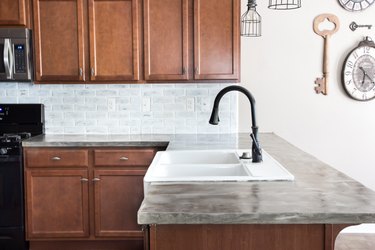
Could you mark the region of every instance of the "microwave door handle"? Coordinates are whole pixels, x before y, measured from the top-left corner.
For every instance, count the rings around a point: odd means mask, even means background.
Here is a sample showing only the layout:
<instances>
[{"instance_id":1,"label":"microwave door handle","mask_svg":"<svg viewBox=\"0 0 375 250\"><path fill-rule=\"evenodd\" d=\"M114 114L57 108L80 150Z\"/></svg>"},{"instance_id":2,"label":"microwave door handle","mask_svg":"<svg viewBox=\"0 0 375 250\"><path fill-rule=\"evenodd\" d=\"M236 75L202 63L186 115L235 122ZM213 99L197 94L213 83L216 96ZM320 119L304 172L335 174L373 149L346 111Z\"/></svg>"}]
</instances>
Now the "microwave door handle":
<instances>
[{"instance_id":1,"label":"microwave door handle","mask_svg":"<svg viewBox=\"0 0 375 250\"><path fill-rule=\"evenodd\" d=\"M5 39L4 42L4 54L3 52L4 58L4 64L6 76L7 79L13 79L13 75L14 61L13 52L11 43L11 39Z\"/></svg>"}]
</instances>

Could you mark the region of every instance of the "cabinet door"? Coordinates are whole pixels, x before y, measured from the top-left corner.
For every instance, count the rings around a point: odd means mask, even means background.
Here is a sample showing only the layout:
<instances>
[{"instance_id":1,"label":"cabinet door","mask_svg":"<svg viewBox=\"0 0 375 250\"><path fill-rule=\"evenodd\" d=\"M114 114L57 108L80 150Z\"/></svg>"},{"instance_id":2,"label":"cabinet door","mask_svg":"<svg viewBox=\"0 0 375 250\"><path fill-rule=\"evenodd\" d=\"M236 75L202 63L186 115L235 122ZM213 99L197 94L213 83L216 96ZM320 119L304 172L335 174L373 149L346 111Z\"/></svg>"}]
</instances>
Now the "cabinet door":
<instances>
[{"instance_id":1,"label":"cabinet door","mask_svg":"<svg viewBox=\"0 0 375 250\"><path fill-rule=\"evenodd\" d=\"M88 204L88 172L85 170L47 170L26 170L26 200L27 236L30 239L43 238L68 237L89 237Z\"/></svg>"},{"instance_id":2,"label":"cabinet door","mask_svg":"<svg viewBox=\"0 0 375 250\"><path fill-rule=\"evenodd\" d=\"M188 79L188 0L144 0L144 27L145 77L146 80L179 80Z\"/></svg>"},{"instance_id":3,"label":"cabinet door","mask_svg":"<svg viewBox=\"0 0 375 250\"><path fill-rule=\"evenodd\" d=\"M35 68L37 81L84 81L84 54L83 21L83 0L33 0L34 16L34 38L36 62Z\"/></svg>"},{"instance_id":4,"label":"cabinet door","mask_svg":"<svg viewBox=\"0 0 375 250\"><path fill-rule=\"evenodd\" d=\"M15 26L15 25L26 26L26 5L25 0L1 0L0 3L0 25Z\"/></svg>"},{"instance_id":5,"label":"cabinet door","mask_svg":"<svg viewBox=\"0 0 375 250\"><path fill-rule=\"evenodd\" d=\"M143 235L140 225L137 224L137 212L143 200L143 178L147 170L94 170L95 202L95 235L98 237L111 237L115 236L120 237L124 237L141 238Z\"/></svg>"},{"instance_id":6,"label":"cabinet door","mask_svg":"<svg viewBox=\"0 0 375 250\"><path fill-rule=\"evenodd\" d=\"M89 22L90 44L90 52L91 80L139 80L139 41L138 32L139 34L138 0L89 0Z\"/></svg>"},{"instance_id":7,"label":"cabinet door","mask_svg":"<svg viewBox=\"0 0 375 250\"><path fill-rule=\"evenodd\" d=\"M239 48L239 23L240 19L239 14L239 0L194 0L194 55L195 53L194 62L195 66L194 75L195 79L239 79L239 57L240 53Z\"/></svg>"}]
</instances>

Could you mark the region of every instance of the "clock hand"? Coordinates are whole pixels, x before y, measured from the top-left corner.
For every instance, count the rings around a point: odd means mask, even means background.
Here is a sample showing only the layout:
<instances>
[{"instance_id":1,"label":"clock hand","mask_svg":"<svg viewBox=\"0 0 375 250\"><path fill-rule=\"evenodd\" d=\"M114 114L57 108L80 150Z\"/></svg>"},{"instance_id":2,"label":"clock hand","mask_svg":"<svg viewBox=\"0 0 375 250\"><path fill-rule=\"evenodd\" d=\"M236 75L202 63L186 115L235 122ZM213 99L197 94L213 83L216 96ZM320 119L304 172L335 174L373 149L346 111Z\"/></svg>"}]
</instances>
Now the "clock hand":
<instances>
[{"instance_id":1,"label":"clock hand","mask_svg":"<svg viewBox=\"0 0 375 250\"><path fill-rule=\"evenodd\" d=\"M374 79L371 78L363 68L363 67L360 66L359 68L363 71L364 75L363 77L362 84L363 86L365 79L366 76L371 82L373 85L375 82L374 83Z\"/></svg>"}]
</instances>

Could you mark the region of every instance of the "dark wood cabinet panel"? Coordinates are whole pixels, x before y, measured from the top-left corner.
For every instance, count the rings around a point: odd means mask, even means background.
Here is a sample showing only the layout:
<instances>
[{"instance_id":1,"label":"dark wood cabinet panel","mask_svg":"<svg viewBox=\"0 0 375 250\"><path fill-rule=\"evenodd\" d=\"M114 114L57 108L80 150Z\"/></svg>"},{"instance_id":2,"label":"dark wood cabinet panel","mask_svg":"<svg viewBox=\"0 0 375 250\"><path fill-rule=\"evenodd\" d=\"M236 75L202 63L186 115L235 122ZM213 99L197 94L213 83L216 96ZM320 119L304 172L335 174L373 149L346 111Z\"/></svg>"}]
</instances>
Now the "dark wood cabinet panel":
<instances>
[{"instance_id":1,"label":"dark wood cabinet panel","mask_svg":"<svg viewBox=\"0 0 375 250\"><path fill-rule=\"evenodd\" d=\"M144 48L145 78L147 80L188 80L188 0L144 0Z\"/></svg>"},{"instance_id":2,"label":"dark wood cabinet panel","mask_svg":"<svg viewBox=\"0 0 375 250\"><path fill-rule=\"evenodd\" d=\"M138 0L89 0L89 25L90 47L90 71L91 76L90 80L96 81L119 80L139 80L139 27Z\"/></svg>"},{"instance_id":3,"label":"dark wood cabinet panel","mask_svg":"<svg viewBox=\"0 0 375 250\"><path fill-rule=\"evenodd\" d=\"M88 150L70 149L29 149L25 151L25 162L28 167L41 167L45 168L58 167L88 167Z\"/></svg>"},{"instance_id":4,"label":"dark wood cabinet panel","mask_svg":"<svg viewBox=\"0 0 375 250\"><path fill-rule=\"evenodd\" d=\"M94 173L94 181L95 191L94 195L95 205L95 235L101 237L111 237L115 236L120 237L127 237L142 238L143 234L141 226L137 224L137 212L143 200L143 178L147 170L96 170Z\"/></svg>"},{"instance_id":5,"label":"dark wood cabinet panel","mask_svg":"<svg viewBox=\"0 0 375 250\"><path fill-rule=\"evenodd\" d=\"M148 149L111 149L105 150L107 149L102 149L94 150L94 162L95 166L104 167L123 167L127 166L132 167L148 167L151 163L156 153L156 149Z\"/></svg>"},{"instance_id":6,"label":"dark wood cabinet panel","mask_svg":"<svg viewBox=\"0 0 375 250\"><path fill-rule=\"evenodd\" d=\"M208 0L194 0L194 78L202 80L211 79L225 80L238 79L239 75L240 38L239 33L240 23L239 10L239 0L224 0L220 1Z\"/></svg>"},{"instance_id":7,"label":"dark wood cabinet panel","mask_svg":"<svg viewBox=\"0 0 375 250\"><path fill-rule=\"evenodd\" d=\"M333 250L336 237L341 230L349 225L336 225L316 224L302 225L304 224L279 225L281 224L269 225L256 224L252 225L152 225L150 229L150 250L157 250L230 250L234 249L239 250L302 250Z\"/></svg>"},{"instance_id":8,"label":"dark wood cabinet panel","mask_svg":"<svg viewBox=\"0 0 375 250\"><path fill-rule=\"evenodd\" d=\"M68 237L72 238L77 237L89 237L88 198L88 170L26 170L26 183L27 231L27 238L31 239L38 238L45 238Z\"/></svg>"},{"instance_id":9,"label":"dark wood cabinet panel","mask_svg":"<svg viewBox=\"0 0 375 250\"><path fill-rule=\"evenodd\" d=\"M36 63L35 68L37 81L83 81L85 76L84 57L84 42L83 19L83 0L33 0L34 20L34 33L35 59Z\"/></svg>"},{"instance_id":10,"label":"dark wood cabinet panel","mask_svg":"<svg viewBox=\"0 0 375 250\"><path fill-rule=\"evenodd\" d=\"M27 13L26 14L27 10L26 11L27 4L26 0L1 0L0 3L0 25L13 26L26 26L27 22L27 17L26 19Z\"/></svg>"}]
</instances>

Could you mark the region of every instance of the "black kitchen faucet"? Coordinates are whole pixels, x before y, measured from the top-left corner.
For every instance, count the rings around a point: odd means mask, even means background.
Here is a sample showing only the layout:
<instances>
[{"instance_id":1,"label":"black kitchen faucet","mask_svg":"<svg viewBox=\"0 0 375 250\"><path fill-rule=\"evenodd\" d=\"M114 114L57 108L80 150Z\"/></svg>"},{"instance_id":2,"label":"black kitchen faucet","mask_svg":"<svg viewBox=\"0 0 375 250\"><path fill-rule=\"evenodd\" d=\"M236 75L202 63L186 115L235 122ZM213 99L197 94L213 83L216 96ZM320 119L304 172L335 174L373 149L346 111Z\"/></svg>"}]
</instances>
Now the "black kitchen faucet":
<instances>
[{"instance_id":1,"label":"black kitchen faucet","mask_svg":"<svg viewBox=\"0 0 375 250\"><path fill-rule=\"evenodd\" d=\"M250 103L251 109L252 130L252 134L250 136L252 140L252 162L259 163L257 162L262 162L262 151L258 141L258 128L256 123L255 106L255 100L251 93L245 88L240 86L234 85L225 88L220 91L217 95L215 99L213 108L209 123L213 125L218 125L219 121L219 114L218 116L219 108L219 104L222 97L227 93L231 91L238 91L246 95Z\"/></svg>"}]
</instances>

